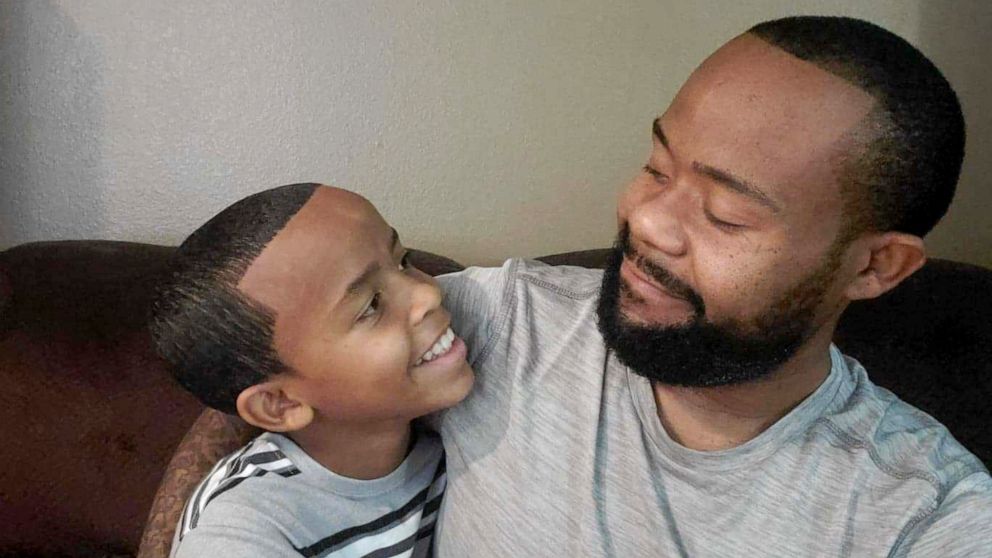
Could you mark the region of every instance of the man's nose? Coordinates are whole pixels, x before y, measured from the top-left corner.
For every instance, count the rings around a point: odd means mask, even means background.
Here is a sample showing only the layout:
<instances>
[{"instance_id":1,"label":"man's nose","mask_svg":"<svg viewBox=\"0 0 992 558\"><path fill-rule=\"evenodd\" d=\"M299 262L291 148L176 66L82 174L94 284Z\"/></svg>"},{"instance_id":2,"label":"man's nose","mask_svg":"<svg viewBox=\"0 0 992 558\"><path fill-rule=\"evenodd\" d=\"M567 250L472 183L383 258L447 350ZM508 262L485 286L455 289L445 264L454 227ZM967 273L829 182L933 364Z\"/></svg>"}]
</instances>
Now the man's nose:
<instances>
[{"instance_id":1,"label":"man's nose","mask_svg":"<svg viewBox=\"0 0 992 558\"><path fill-rule=\"evenodd\" d=\"M687 252L688 246L684 225L690 199L688 195L675 186L655 191L642 196L631 204L628 211L627 220L631 236L638 244L646 245L647 250L655 251L674 257L682 256Z\"/></svg>"}]
</instances>

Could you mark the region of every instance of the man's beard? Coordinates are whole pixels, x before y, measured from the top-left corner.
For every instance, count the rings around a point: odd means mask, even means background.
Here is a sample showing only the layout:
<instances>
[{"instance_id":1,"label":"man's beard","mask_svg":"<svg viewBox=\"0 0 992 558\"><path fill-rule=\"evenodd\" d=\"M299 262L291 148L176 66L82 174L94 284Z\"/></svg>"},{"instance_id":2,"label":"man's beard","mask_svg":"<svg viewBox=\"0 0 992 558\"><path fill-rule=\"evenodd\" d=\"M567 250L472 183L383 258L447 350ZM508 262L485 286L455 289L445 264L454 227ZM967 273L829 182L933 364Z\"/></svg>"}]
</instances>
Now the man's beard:
<instances>
[{"instance_id":1,"label":"man's beard","mask_svg":"<svg viewBox=\"0 0 992 558\"><path fill-rule=\"evenodd\" d=\"M789 290L757 318L745 324L739 322L715 323L706 318L704 301L692 288L661 267L638 256L629 243L629 229L625 226L620 232L604 274L597 310L599 328L607 345L627 367L639 375L664 384L692 387L710 387L750 382L769 375L792 357L815 331L815 315L838 266L843 246L835 243L823 264ZM624 255L643 273L676 296L685 299L693 308L693 314L687 321L671 325L647 325L635 323L621 313L620 302L623 294L632 295L619 274Z\"/></svg>"}]
</instances>

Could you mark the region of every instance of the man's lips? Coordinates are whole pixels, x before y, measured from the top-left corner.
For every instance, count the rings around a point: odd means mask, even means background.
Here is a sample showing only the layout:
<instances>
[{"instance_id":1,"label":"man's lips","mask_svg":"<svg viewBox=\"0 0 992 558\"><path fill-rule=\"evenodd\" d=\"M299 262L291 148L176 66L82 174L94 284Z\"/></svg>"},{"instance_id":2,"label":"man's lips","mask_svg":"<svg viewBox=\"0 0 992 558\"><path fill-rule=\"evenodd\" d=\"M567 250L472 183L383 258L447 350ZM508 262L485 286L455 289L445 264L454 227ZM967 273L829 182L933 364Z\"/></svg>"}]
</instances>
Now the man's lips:
<instances>
[{"instance_id":1,"label":"man's lips","mask_svg":"<svg viewBox=\"0 0 992 558\"><path fill-rule=\"evenodd\" d=\"M650 279L633 263L628 258L624 257L620 268L621 275L629 287L644 298L650 299L665 298L688 302L685 298L676 295L656 282Z\"/></svg>"}]
</instances>

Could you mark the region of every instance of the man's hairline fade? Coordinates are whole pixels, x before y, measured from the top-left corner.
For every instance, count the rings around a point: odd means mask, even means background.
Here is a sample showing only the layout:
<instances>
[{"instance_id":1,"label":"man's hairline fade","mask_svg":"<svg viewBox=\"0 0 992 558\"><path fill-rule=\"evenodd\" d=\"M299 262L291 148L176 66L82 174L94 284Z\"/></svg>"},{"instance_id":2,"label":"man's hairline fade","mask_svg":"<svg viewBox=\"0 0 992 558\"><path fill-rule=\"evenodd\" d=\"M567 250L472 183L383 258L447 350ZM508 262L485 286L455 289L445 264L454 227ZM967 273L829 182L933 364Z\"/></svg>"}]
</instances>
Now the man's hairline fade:
<instances>
[{"instance_id":1,"label":"man's hairline fade","mask_svg":"<svg viewBox=\"0 0 992 558\"><path fill-rule=\"evenodd\" d=\"M840 187L842 224L839 231L829 250L831 257L835 256L835 251L846 246L863 233L878 232L872 221L870 212L858 197L857 181L851 179L853 169L867 154L870 144L884 136L885 132L883 128L891 125L890 117L875 94L850 77L839 64L822 63L804 59L753 31L753 27L741 35L754 38L802 62L808 63L840 79L870 96L872 105L862 119L858 122L839 139L840 151L831 158L834 174Z\"/></svg>"},{"instance_id":2,"label":"man's hairline fade","mask_svg":"<svg viewBox=\"0 0 992 558\"><path fill-rule=\"evenodd\" d=\"M846 243L863 233L897 231L924 237L946 213L954 194L964 153L964 123L959 102L953 89L939 70L921 51L904 39L872 23L851 18L822 16L795 16L762 22L753 26L744 33L844 80L868 94L875 101L872 109L845 139L852 145L838 160L838 176L841 188L843 224L841 233ZM831 46L817 48L815 40L804 43L778 28L787 28L789 24L816 26L847 26L872 33L886 42L885 47L912 61L913 77L921 79L936 93L931 113L941 112L951 120L942 130L953 144L947 156L952 160L927 167L944 182L923 195L938 199L932 211L921 210L919 202L905 210L901 220L892 218L891 195L887 198L872 190L885 181L885 174L877 172L887 165L898 167L900 157L904 159L908 148L901 146L899 134L912 134L915 130L900 130L896 113L900 99L887 96L886 90L893 91L899 88L877 78L882 77L892 78L897 72L890 72L880 63L868 57L861 61L837 59L838 52L830 52ZM913 161L904 162L903 166L920 166L922 157L917 156Z\"/></svg>"}]
</instances>

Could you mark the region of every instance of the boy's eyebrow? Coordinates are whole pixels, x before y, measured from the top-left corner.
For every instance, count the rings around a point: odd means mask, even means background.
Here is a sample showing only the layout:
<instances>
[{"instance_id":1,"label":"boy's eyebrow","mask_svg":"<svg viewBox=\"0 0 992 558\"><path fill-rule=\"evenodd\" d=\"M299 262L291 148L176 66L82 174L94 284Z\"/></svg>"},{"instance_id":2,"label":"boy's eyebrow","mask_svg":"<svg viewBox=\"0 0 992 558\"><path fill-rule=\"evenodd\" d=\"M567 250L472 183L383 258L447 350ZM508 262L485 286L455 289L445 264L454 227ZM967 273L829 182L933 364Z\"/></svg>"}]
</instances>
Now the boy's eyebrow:
<instances>
[{"instance_id":1,"label":"boy's eyebrow","mask_svg":"<svg viewBox=\"0 0 992 558\"><path fill-rule=\"evenodd\" d=\"M380 267L379 262L375 261L370 263L360 275L350 282L345 292L345 297L351 296L358 293L363 285L369 281L373 275L379 271Z\"/></svg>"},{"instance_id":2,"label":"boy's eyebrow","mask_svg":"<svg viewBox=\"0 0 992 558\"><path fill-rule=\"evenodd\" d=\"M348 298L359 293L364 285L370 281L372 277L381 269L379 262L373 261L354 279L348 285L345 290L345 293L342 299ZM390 252L394 251L399 241L399 236L397 231L392 227Z\"/></svg>"},{"instance_id":3,"label":"boy's eyebrow","mask_svg":"<svg viewBox=\"0 0 992 558\"><path fill-rule=\"evenodd\" d=\"M345 291L345 298L356 294L361 290L362 286L370 280L373 275L379 271L381 267L378 262L373 261L364 269L362 273L349 283ZM397 231L391 227L391 239L390 252L394 251L399 241L399 236Z\"/></svg>"}]
</instances>

